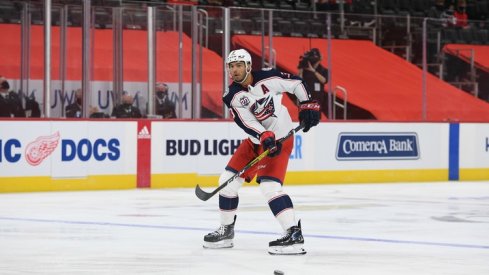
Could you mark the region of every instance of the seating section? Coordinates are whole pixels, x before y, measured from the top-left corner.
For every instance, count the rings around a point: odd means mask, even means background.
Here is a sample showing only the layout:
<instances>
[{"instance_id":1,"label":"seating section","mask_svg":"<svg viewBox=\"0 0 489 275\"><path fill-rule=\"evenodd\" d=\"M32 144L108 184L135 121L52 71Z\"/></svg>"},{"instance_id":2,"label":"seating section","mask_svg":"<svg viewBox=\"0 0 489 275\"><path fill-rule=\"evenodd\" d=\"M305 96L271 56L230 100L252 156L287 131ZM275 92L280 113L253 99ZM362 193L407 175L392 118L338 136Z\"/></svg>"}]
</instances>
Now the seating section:
<instances>
[{"instance_id":1,"label":"seating section","mask_svg":"<svg viewBox=\"0 0 489 275\"><path fill-rule=\"evenodd\" d=\"M339 12L340 6L336 1L330 1L332 4L313 4L317 1L307 0L286 0L282 1L274 0L223 0L219 1L207 0L181 1L157 0L145 0L145 2L156 5L167 4L180 4L185 3L196 4L204 6L230 6L248 8L262 8L278 10L313 11L313 10L324 11ZM426 17L429 9L434 5L435 0L379 0L375 1L357 0L344 0L344 12L355 14L377 14L401 16L409 15L412 17ZM3 1L0 4L0 23L6 23L19 22L22 4L18 1ZM467 12L470 20L480 20L484 21L489 19L489 4L487 0L467 0ZM92 0L91 5L95 7L109 7L118 5L118 1ZM53 4L79 4L80 1L52 0ZM80 21L80 17L70 17L70 25L77 25ZM137 5L136 1L129 1L124 5ZM38 20L32 20L38 24L42 24L42 19ZM132 18L132 21L138 21L137 18ZM107 24L102 24L102 28ZM146 24L142 21L142 25ZM143 28L140 24L139 27Z\"/></svg>"},{"instance_id":2,"label":"seating section","mask_svg":"<svg viewBox=\"0 0 489 275\"><path fill-rule=\"evenodd\" d=\"M474 64L477 68L485 71L489 73L489 46L481 45L475 45L453 44L447 44L443 49L444 52L455 56L469 63L470 63L471 59L471 53L473 50L474 56Z\"/></svg>"},{"instance_id":3,"label":"seating section","mask_svg":"<svg viewBox=\"0 0 489 275\"><path fill-rule=\"evenodd\" d=\"M263 34L262 23L265 27L264 32L268 35L268 12L264 12L265 18L263 23L260 13L252 8L262 8L273 9L273 34L278 39L282 37L302 39L326 38L327 34L326 21L326 12L313 13L309 11L316 9L331 11L332 26L331 32L334 39L353 39L373 41L394 53L420 66L422 58L422 21L434 4L435 0L379 0L375 1L353 0L344 0L345 17L340 17L338 3L313 6L318 1L306 0L252 0L248 1L240 0L228 1L196 0L191 3L202 5L202 8L219 6L216 10L222 11L220 5L243 7L233 10L230 23L231 35L253 35L258 38ZM428 63L441 66L442 60L440 50L444 45L453 44L489 45L489 0L467 0L467 11L469 18L482 21L471 22L470 28L456 28L433 24L428 25ZM124 3L122 23L125 30L147 30L147 19L145 11L141 4L134 1ZM112 7L123 5L117 1L92 0L91 4L93 8L93 20L95 29L109 31L113 28ZM52 24L56 27L60 24L59 4L70 4L68 12L68 25L72 27L81 27L83 20L82 8L71 4L80 1L53 0ZM0 24L10 24L16 26L20 23L23 4L19 1L0 0ZM223 27L222 14L209 13L209 52L221 52ZM156 31L175 31L176 23L174 9L161 7L156 18ZM34 27L41 27L44 23L42 2L30 1L31 21ZM190 23L191 18L188 14L183 17L184 31L188 37L191 33ZM150 0L155 6L166 3L180 3L189 1L170 1ZM300 56L309 45L300 48ZM374 14L385 15L375 19ZM430 72L436 73L431 66ZM406 19L409 14L410 21Z\"/></svg>"},{"instance_id":4,"label":"seating section","mask_svg":"<svg viewBox=\"0 0 489 275\"><path fill-rule=\"evenodd\" d=\"M223 88L222 58L214 52L204 48L203 55L203 63L207 65L203 67L202 103L204 108L210 110L218 116L223 116L222 98ZM147 59L142 57L147 56L147 48L144 43L131 43L135 41L144 41L148 33L138 30L124 30L123 54L124 64L124 81L133 82L148 82L147 65ZM156 80L174 84L179 81L178 68L178 51L178 32L157 32L157 41L164 41L164 46L157 47L156 59ZM93 79L97 81L106 81L111 82L113 77L112 46L112 30L94 30L94 62ZM69 39L67 49L70 57L67 61L66 80L80 80L82 73L82 56L80 44L81 39L81 32L79 27L69 27L68 32ZM10 72L10 77L20 79L20 48L20 39L6 39L4 43L0 43L0 52L9 52L0 63L0 72ZM30 75L31 79L43 79L43 30L43 26L34 26L31 30L32 42ZM183 39L183 81L187 83L191 82L191 70L192 66L191 51L191 39L184 34ZM6 37L20 37L20 29L18 25L10 24L0 24L0 33ZM52 63L52 76L55 81L59 75L59 55L53 55ZM54 39L52 46L53 52L59 52L59 40ZM59 36L59 27L53 27L53 36Z\"/></svg>"},{"instance_id":5,"label":"seating section","mask_svg":"<svg viewBox=\"0 0 489 275\"><path fill-rule=\"evenodd\" d=\"M348 103L368 111L377 119L383 120L406 121L414 121L422 118L422 85L421 70L403 59L376 46L371 41L347 40L333 39L332 44L332 66L334 70L332 77L332 86L340 85L346 88L348 92ZM487 121L489 117L489 104L472 96L465 92L454 87L432 75L428 73L427 98L427 119L438 121L449 120L472 121ZM316 38L291 38L279 37L274 39L274 44L277 54L277 67L288 72L295 73L298 58L302 53L303 49L314 47L321 49L327 49L327 40ZM233 46L247 48L255 54L259 54L260 37L248 35L233 36ZM327 66L326 62L327 58L326 53L322 52L325 56L323 65Z\"/></svg>"}]
</instances>

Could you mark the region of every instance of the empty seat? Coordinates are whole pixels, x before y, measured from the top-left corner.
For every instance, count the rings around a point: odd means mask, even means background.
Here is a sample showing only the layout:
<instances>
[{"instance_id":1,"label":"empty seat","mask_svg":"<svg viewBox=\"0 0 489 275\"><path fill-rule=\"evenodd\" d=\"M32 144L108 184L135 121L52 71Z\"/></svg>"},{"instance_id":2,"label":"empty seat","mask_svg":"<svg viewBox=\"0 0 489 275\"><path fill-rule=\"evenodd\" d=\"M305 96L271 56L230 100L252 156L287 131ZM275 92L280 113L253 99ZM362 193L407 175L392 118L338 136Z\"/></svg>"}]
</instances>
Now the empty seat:
<instances>
[{"instance_id":1,"label":"empty seat","mask_svg":"<svg viewBox=\"0 0 489 275\"><path fill-rule=\"evenodd\" d=\"M458 34L458 33L456 29L447 28L442 30L442 39L444 44L449 43L457 43L458 39L459 41Z\"/></svg>"},{"instance_id":2,"label":"empty seat","mask_svg":"<svg viewBox=\"0 0 489 275\"><path fill-rule=\"evenodd\" d=\"M482 44L489 44L489 31L484 29L480 29L482 30L477 30L476 34L478 41Z\"/></svg>"},{"instance_id":3,"label":"empty seat","mask_svg":"<svg viewBox=\"0 0 489 275\"><path fill-rule=\"evenodd\" d=\"M430 7L430 1L422 0L413 0L411 1L412 11L412 16L419 17L424 17L429 9Z\"/></svg>"},{"instance_id":4,"label":"empty seat","mask_svg":"<svg viewBox=\"0 0 489 275\"><path fill-rule=\"evenodd\" d=\"M307 36L308 31L309 33L308 24L305 23L307 22L301 21L295 21L293 24L292 30L290 34L292 36L298 37L302 37Z\"/></svg>"},{"instance_id":5,"label":"empty seat","mask_svg":"<svg viewBox=\"0 0 489 275\"><path fill-rule=\"evenodd\" d=\"M401 16L405 16L409 14L411 14L412 10L411 5L411 1L409 0L399 0L398 5L399 3L398 10L398 14Z\"/></svg>"},{"instance_id":6,"label":"empty seat","mask_svg":"<svg viewBox=\"0 0 489 275\"><path fill-rule=\"evenodd\" d=\"M381 0L380 3L380 13L383 14L388 15L392 15L397 14L398 10L399 4L398 0Z\"/></svg>"},{"instance_id":7,"label":"empty seat","mask_svg":"<svg viewBox=\"0 0 489 275\"><path fill-rule=\"evenodd\" d=\"M241 20L239 19L232 19L230 22L230 29L231 33L236 34L245 34L246 32L241 24Z\"/></svg>"},{"instance_id":8,"label":"empty seat","mask_svg":"<svg viewBox=\"0 0 489 275\"><path fill-rule=\"evenodd\" d=\"M251 34L255 27L253 21L250 19L241 18L241 25L246 34Z\"/></svg>"},{"instance_id":9,"label":"empty seat","mask_svg":"<svg viewBox=\"0 0 489 275\"><path fill-rule=\"evenodd\" d=\"M477 39L474 37L473 32L471 29L461 29L457 32L459 32L459 36L460 40L461 41L466 44L478 44Z\"/></svg>"},{"instance_id":10,"label":"empty seat","mask_svg":"<svg viewBox=\"0 0 489 275\"><path fill-rule=\"evenodd\" d=\"M283 20L276 21L274 25L274 30L276 30L284 35L291 35L291 34L293 31L293 25L291 21L282 19Z\"/></svg>"},{"instance_id":11,"label":"empty seat","mask_svg":"<svg viewBox=\"0 0 489 275\"><path fill-rule=\"evenodd\" d=\"M481 0L477 1L475 6L478 13L477 18L479 20L484 20L488 18L489 9L489 5L487 2L487 0Z\"/></svg>"},{"instance_id":12,"label":"empty seat","mask_svg":"<svg viewBox=\"0 0 489 275\"><path fill-rule=\"evenodd\" d=\"M372 1L358 0L352 0L351 8L351 12L353 13L362 14L373 14L374 12L374 8L371 2Z\"/></svg>"},{"instance_id":13,"label":"empty seat","mask_svg":"<svg viewBox=\"0 0 489 275\"><path fill-rule=\"evenodd\" d=\"M326 25L320 22L316 21L312 21L311 23L310 21L310 28L309 33L312 34L311 37L326 37L327 33L327 29Z\"/></svg>"}]
</instances>

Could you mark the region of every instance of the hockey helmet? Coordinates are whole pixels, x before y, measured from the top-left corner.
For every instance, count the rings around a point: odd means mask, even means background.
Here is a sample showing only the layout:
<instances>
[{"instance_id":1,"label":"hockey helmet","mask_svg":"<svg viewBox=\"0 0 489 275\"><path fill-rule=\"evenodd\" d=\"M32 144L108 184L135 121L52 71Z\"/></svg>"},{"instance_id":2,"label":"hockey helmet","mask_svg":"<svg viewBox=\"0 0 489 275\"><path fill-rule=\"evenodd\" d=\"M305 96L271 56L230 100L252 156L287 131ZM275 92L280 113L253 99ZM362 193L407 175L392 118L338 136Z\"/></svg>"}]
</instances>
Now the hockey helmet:
<instances>
[{"instance_id":1,"label":"hockey helmet","mask_svg":"<svg viewBox=\"0 0 489 275\"><path fill-rule=\"evenodd\" d=\"M238 49L230 52L227 58L226 64L229 66L230 63L242 61L246 63L244 64L249 64L251 68L251 61L252 63L251 55L246 50L242 49Z\"/></svg>"}]
</instances>

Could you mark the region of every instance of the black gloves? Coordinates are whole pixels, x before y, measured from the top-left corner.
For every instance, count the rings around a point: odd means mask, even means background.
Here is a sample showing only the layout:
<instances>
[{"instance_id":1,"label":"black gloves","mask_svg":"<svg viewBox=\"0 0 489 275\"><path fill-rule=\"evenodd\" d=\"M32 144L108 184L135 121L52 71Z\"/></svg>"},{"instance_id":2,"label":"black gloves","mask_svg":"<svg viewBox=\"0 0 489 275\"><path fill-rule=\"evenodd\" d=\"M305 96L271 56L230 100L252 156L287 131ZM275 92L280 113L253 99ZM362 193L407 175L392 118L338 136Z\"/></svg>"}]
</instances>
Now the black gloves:
<instances>
[{"instance_id":1,"label":"black gloves","mask_svg":"<svg viewBox=\"0 0 489 275\"><path fill-rule=\"evenodd\" d=\"M305 101L300 103L300 105L299 118L300 122L304 127L303 131L308 132L310 128L315 126L319 123L320 119L320 106L317 101L309 100L310 101Z\"/></svg>"},{"instance_id":2,"label":"black gloves","mask_svg":"<svg viewBox=\"0 0 489 275\"><path fill-rule=\"evenodd\" d=\"M282 144L276 142L275 135L272 131L264 131L260 136L260 142L263 147L264 150L269 150L269 155L270 157L274 157L280 154L282 146Z\"/></svg>"}]
</instances>

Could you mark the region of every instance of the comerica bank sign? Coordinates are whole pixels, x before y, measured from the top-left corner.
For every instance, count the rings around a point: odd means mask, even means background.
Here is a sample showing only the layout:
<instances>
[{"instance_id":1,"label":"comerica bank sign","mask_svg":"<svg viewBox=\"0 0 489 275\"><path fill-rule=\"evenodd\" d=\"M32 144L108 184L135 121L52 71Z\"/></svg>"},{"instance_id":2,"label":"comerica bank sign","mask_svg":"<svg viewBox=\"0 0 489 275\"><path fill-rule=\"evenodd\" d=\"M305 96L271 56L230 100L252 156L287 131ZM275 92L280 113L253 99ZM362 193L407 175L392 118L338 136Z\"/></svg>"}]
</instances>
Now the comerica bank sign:
<instances>
[{"instance_id":1,"label":"comerica bank sign","mask_svg":"<svg viewBox=\"0 0 489 275\"><path fill-rule=\"evenodd\" d=\"M336 160L400 160L419 159L420 155L418 137L416 133L340 133L338 139L336 154Z\"/></svg>"}]
</instances>

